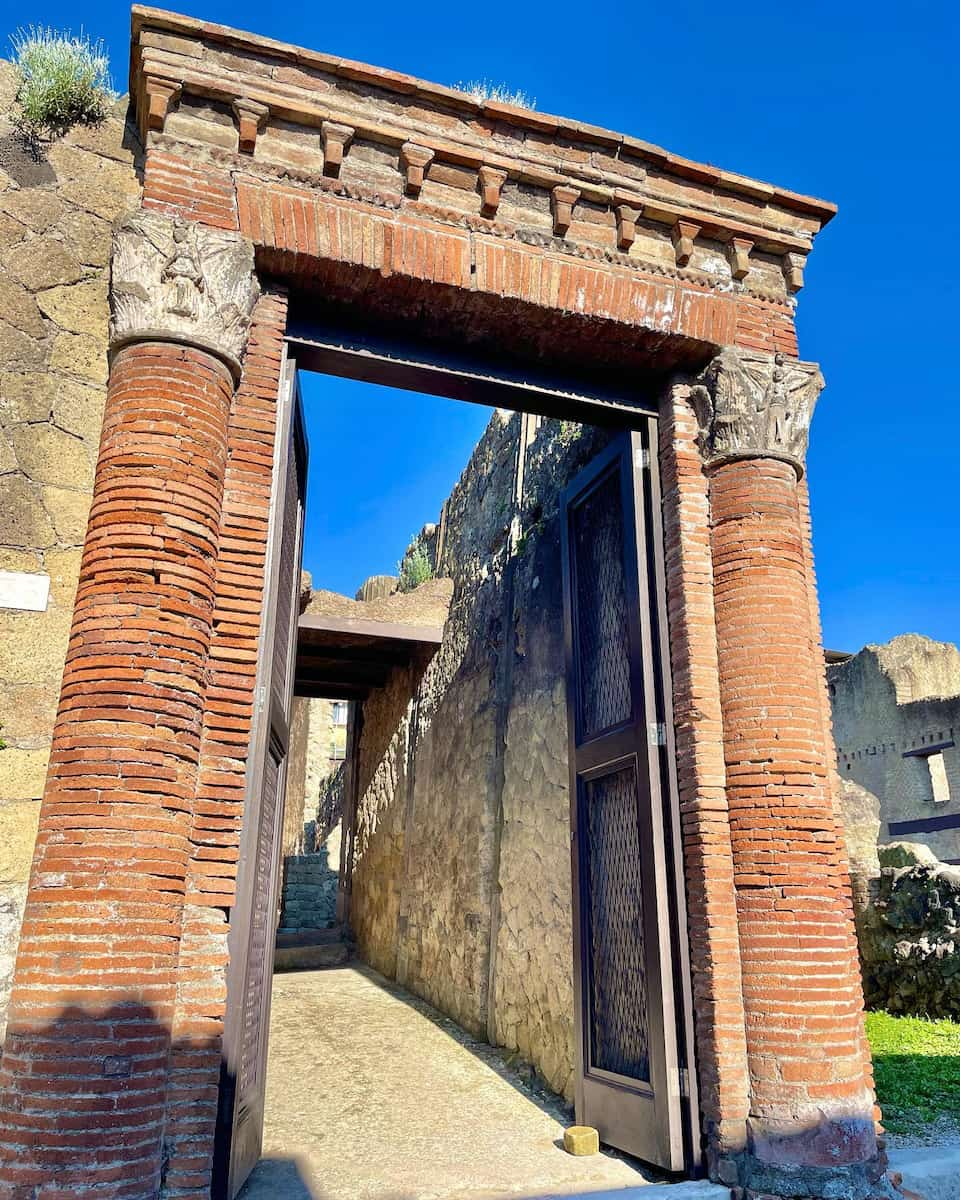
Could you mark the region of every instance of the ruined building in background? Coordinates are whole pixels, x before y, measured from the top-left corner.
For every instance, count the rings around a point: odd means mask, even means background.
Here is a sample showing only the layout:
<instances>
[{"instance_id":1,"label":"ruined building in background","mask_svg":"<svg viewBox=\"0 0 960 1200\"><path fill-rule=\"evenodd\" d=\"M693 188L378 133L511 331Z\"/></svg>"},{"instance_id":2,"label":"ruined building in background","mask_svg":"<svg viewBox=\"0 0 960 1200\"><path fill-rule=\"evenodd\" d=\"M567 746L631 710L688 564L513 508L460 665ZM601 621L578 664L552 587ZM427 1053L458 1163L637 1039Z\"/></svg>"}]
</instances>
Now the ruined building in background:
<instances>
[{"instance_id":1,"label":"ruined building in background","mask_svg":"<svg viewBox=\"0 0 960 1200\"><path fill-rule=\"evenodd\" d=\"M919 842L927 845L942 862L960 862L960 687L960 651L956 646L913 634L904 634L883 645L868 645L856 655L827 667L834 733L841 779L855 781L879 798L881 826L878 840Z\"/></svg>"}]
</instances>

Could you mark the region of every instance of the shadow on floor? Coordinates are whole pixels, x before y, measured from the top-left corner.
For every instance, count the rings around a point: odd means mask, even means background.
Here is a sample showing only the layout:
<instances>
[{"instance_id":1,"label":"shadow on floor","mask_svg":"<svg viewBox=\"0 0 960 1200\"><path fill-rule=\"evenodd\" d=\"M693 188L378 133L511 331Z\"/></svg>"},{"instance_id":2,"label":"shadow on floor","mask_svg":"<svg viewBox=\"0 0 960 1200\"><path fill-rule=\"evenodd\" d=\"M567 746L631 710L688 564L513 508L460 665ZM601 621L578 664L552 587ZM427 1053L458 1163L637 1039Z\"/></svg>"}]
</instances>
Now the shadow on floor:
<instances>
[{"instance_id":1,"label":"shadow on floor","mask_svg":"<svg viewBox=\"0 0 960 1200\"><path fill-rule=\"evenodd\" d=\"M546 1115L564 1126L575 1124L575 1108L562 1096L552 1091L531 1065L502 1047L493 1045L476 1037L427 1002L381 974L358 959L353 959L348 966L391 996L411 1008L460 1045ZM674 1183L676 1178L624 1153L605 1146L600 1151L603 1156L629 1164L648 1183ZM560 1138L555 1144L563 1152L563 1142ZM614 1200L619 1200L617 1193L606 1192ZM534 1197L530 1200L551 1200L550 1197ZM385 1197L384 1200L400 1200L400 1197Z\"/></svg>"}]
</instances>

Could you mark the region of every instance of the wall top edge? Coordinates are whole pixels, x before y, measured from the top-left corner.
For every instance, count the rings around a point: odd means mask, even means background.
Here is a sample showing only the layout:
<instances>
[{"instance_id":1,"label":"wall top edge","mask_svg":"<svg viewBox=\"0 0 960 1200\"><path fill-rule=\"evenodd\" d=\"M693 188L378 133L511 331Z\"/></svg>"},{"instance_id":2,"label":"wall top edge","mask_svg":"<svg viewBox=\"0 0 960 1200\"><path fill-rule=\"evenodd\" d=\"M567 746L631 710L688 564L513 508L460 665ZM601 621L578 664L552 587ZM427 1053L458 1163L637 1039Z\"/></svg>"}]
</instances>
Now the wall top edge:
<instances>
[{"instance_id":1,"label":"wall top edge","mask_svg":"<svg viewBox=\"0 0 960 1200\"><path fill-rule=\"evenodd\" d=\"M132 6L130 89L131 97L138 97L141 67L140 44L142 34L148 30L175 35L188 40L205 41L253 54L257 52L298 65L322 70L351 81L409 96L418 97L511 126L581 141L609 151L622 148L645 163L706 187L717 187L774 205L817 221L820 229L838 213L836 204L679 156L648 142L590 124L493 101L479 101L455 89L421 80L414 76L349 60L160 9L136 4Z\"/></svg>"}]
</instances>

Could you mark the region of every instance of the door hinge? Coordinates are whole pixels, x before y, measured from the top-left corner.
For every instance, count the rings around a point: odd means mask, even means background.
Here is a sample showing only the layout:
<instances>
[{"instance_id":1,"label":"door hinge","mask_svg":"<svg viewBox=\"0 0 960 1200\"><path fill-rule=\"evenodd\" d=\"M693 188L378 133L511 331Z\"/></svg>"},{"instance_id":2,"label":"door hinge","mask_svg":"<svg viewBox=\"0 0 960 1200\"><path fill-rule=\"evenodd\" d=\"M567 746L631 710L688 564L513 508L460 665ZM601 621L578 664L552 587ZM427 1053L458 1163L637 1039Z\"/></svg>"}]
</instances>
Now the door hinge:
<instances>
[{"instance_id":1,"label":"door hinge","mask_svg":"<svg viewBox=\"0 0 960 1200\"><path fill-rule=\"evenodd\" d=\"M649 739L652 745L661 746L666 746L666 727L664 723L660 722L651 722L648 727Z\"/></svg>"},{"instance_id":2,"label":"door hinge","mask_svg":"<svg viewBox=\"0 0 960 1200\"><path fill-rule=\"evenodd\" d=\"M680 1096L685 1099L689 1099L689 1075L688 1068L679 1066L678 1071Z\"/></svg>"},{"instance_id":3,"label":"door hinge","mask_svg":"<svg viewBox=\"0 0 960 1200\"><path fill-rule=\"evenodd\" d=\"M649 469L650 465L650 452L648 448L637 448L635 452L635 466L637 470Z\"/></svg>"},{"instance_id":4,"label":"door hinge","mask_svg":"<svg viewBox=\"0 0 960 1200\"><path fill-rule=\"evenodd\" d=\"M267 688L264 686L258 686L255 693L256 701L256 709L258 713L262 713L264 709L266 701Z\"/></svg>"}]
</instances>

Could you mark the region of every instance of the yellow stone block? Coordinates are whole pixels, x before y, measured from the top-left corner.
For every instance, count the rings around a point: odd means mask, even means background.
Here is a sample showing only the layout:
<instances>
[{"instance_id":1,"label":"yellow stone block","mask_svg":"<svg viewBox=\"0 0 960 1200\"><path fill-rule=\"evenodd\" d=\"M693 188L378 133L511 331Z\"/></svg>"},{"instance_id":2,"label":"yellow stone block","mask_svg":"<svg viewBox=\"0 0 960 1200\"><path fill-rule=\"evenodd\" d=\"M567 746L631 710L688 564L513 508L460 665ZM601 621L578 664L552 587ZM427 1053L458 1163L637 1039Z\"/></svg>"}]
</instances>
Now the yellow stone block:
<instances>
[{"instance_id":1,"label":"yellow stone block","mask_svg":"<svg viewBox=\"0 0 960 1200\"><path fill-rule=\"evenodd\" d=\"M571 1126L564 1131L564 1149L573 1156L586 1156L595 1154L599 1152L599 1134L595 1128L586 1126Z\"/></svg>"}]
</instances>

